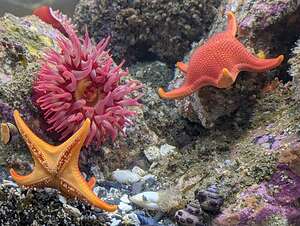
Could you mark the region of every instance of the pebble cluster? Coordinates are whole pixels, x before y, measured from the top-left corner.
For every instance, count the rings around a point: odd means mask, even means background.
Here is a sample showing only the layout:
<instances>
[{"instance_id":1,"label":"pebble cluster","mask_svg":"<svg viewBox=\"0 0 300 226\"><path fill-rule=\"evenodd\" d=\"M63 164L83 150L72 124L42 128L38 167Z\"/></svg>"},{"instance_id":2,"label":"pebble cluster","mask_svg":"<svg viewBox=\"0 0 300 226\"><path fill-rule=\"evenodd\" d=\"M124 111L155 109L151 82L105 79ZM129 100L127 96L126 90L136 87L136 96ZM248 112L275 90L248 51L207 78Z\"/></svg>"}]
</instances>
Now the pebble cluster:
<instances>
[{"instance_id":1,"label":"pebble cluster","mask_svg":"<svg viewBox=\"0 0 300 226\"><path fill-rule=\"evenodd\" d=\"M56 190L48 188L44 189L25 189L20 187L12 181L6 169L0 166L0 225L20 225L21 223L27 225L39 225L43 224L50 225L68 225L72 224L79 225L109 225L113 226L128 225L144 225L161 226L166 224L171 225L172 221L162 214L157 217L151 215L145 211L148 207L144 202L145 200L141 202L134 197L148 197L146 193L157 194L160 192L155 192L161 187L154 175L148 174L138 167L135 167L131 170L117 170L113 172L113 181L104 181L100 182L95 186L94 191L97 195L108 202L113 203L118 205L118 211L113 213L108 213L102 210L76 200L70 199L70 200L59 194ZM151 209L156 213L161 212L160 207L156 205L159 200L155 200L156 207Z\"/></svg>"}]
</instances>

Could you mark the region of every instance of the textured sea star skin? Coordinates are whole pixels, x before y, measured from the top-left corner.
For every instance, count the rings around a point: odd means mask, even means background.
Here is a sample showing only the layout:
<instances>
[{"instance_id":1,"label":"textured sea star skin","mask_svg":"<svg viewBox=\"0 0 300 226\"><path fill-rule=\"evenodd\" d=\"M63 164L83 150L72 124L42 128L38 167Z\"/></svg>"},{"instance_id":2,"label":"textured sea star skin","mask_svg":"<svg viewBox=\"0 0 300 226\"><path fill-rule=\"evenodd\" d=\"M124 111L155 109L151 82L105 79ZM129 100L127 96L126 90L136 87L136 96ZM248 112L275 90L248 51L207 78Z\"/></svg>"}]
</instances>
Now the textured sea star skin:
<instances>
[{"instance_id":1,"label":"textured sea star skin","mask_svg":"<svg viewBox=\"0 0 300 226\"><path fill-rule=\"evenodd\" d=\"M175 65L186 75L184 83L181 87L168 92L166 92L161 88L159 88L158 92L161 98L168 99L179 99L189 95L205 86L213 86L219 88L229 88L235 81L239 72L241 71L262 72L272 69L280 65L284 58L283 54L276 58L268 59L261 59L255 56L246 49L244 45L235 38L237 30L237 23L233 12L227 13L228 22L226 31L215 34L203 45L194 51L188 64L184 64L183 62L179 62Z\"/></svg>"},{"instance_id":2,"label":"textured sea star skin","mask_svg":"<svg viewBox=\"0 0 300 226\"><path fill-rule=\"evenodd\" d=\"M84 200L97 207L110 212L116 211L117 206L108 204L97 197L92 190L96 182L93 176L90 181L86 182L79 170L78 165L79 153L89 132L90 126L90 120L86 119L81 128L77 132L61 145L53 146L42 140L33 133L25 123L21 117L18 111L14 111L14 118L21 135L27 144L29 148L33 158L35 166L33 170L29 175L23 176L18 174L14 169L10 169L10 173L13 179L20 185L27 187L51 187L59 190L65 195L78 198Z\"/></svg>"},{"instance_id":3,"label":"textured sea star skin","mask_svg":"<svg viewBox=\"0 0 300 226\"><path fill-rule=\"evenodd\" d=\"M67 37L68 37L68 35L63 25L65 23L67 23L75 29L75 26L73 26L70 19L59 11L57 10L53 10L51 7L47 6L42 6L33 10L32 14L38 17L43 21L51 25L55 28L57 29Z\"/></svg>"}]
</instances>

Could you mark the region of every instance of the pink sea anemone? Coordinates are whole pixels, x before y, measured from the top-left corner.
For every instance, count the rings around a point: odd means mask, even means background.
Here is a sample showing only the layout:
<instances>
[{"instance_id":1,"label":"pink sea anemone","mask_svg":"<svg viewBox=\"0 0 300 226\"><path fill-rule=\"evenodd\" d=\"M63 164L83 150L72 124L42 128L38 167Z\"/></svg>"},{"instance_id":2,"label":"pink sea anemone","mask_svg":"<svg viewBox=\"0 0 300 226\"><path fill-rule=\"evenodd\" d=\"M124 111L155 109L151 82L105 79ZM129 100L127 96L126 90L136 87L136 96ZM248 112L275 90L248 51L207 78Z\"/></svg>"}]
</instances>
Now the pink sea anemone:
<instances>
[{"instance_id":1,"label":"pink sea anemone","mask_svg":"<svg viewBox=\"0 0 300 226\"><path fill-rule=\"evenodd\" d=\"M64 25L68 38L61 36L57 39L60 51L51 49L45 55L42 66L38 74L37 79L34 85L34 98L38 107L43 111L43 115L47 123L51 126L48 130L56 132L60 134L60 140L67 138L80 128L81 125L86 118L91 118L91 128L87 139L85 142L87 146L93 142L100 144L110 138L114 141L120 132L125 136L125 127L133 123L130 119L136 113L128 108L130 106L139 106L138 100L142 95L132 95L137 93L136 90L143 86L137 81L121 81L121 78L128 75L128 70L121 70L124 60L118 65L115 64L109 52L106 48L111 37L102 40L95 47L92 43L87 31L84 38L79 40L73 28L66 23Z\"/></svg>"}]
</instances>

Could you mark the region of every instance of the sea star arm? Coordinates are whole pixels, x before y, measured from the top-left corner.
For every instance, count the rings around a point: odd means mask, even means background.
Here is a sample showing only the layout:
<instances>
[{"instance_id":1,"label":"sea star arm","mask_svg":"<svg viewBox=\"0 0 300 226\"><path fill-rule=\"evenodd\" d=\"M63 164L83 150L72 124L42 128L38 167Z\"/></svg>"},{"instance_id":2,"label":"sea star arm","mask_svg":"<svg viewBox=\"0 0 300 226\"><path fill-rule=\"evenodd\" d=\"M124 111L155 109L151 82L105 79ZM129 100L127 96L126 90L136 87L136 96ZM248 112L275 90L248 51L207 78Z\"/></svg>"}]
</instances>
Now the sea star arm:
<instances>
[{"instance_id":1,"label":"sea star arm","mask_svg":"<svg viewBox=\"0 0 300 226\"><path fill-rule=\"evenodd\" d=\"M96 196L92 191L91 186L94 183L92 178L91 184L86 181L81 174L78 167L78 162L80 151L89 132L90 128L90 120L86 119L82 126L72 137L68 139L68 141L57 147L65 149L67 150L63 152L63 156L61 156L61 160L58 165L59 170L61 178L62 185L62 189L64 189L66 193L70 193L75 196L81 197L89 202L89 203L107 211L114 212L117 208L117 206L108 204Z\"/></svg>"},{"instance_id":2,"label":"sea star arm","mask_svg":"<svg viewBox=\"0 0 300 226\"><path fill-rule=\"evenodd\" d=\"M177 68L181 71L186 74L188 69L188 65L183 63L184 62L177 62L176 65Z\"/></svg>"},{"instance_id":3,"label":"sea star arm","mask_svg":"<svg viewBox=\"0 0 300 226\"><path fill-rule=\"evenodd\" d=\"M71 162L71 164L78 164L79 155L80 151L89 132L90 128L90 123L91 125L90 119L86 119L81 128L66 141L60 145L55 147L58 150L63 150L60 155L59 158L56 169L57 169L57 172L62 172L68 163Z\"/></svg>"},{"instance_id":4,"label":"sea star arm","mask_svg":"<svg viewBox=\"0 0 300 226\"><path fill-rule=\"evenodd\" d=\"M96 183L96 178L95 177L91 177L89 181L87 181L88 186L92 189L93 189Z\"/></svg>"},{"instance_id":5,"label":"sea star arm","mask_svg":"<svg viewBox=\"0 0 300 226\"><path fill-rule=\"evenodd\" d=\"M85 180L78 169L74 170L72 174L64 175L62 178L64 179L61 181L62 185L62 190L66 193L71 194L76 197L78 197L84 200L97 207L110 212L114 212L117 208L117 206L115 205L111 205L105 202L98 197L91 189L89 185Z\"/></svg>"},{"instance_id":6,"label":"sea star arm","mask_svg":"<svg viewBox=\"0 0 300 226\"><path fill-rule=\"evenodd\" d=\"M30 174L23 176L24 175L19 175L14 169L10 169L10 173L13 179L14 180L19 184L28 187L38 187L46 185L50 178L49 174L45 171L43 167L38 161L34 159L35 165L34 169L33 170Z\"/></svg>"},{"instance_id":7,"label":"sea star arm","mask_svg":"<svg viewBox=\"0 0 300 226\"><path fill-rule=\"evenodd\" d=\"M192 82L185 81L185 83L180 87L176 89L166 92L161 88L158 89L158 93L161 98L168 99L179 99L187 96L190 95L197 90L205 86L212 85L217 85L214 80L209 77L205 76L201 77L197 80L198 81Z\"/></svg>"},{"instance_id":8,"label":"sea star arm","mask_svg":"<svg viewBox=\"0 0 300 226\"><path fill-rule=\"evenodd\" d=\"M217 83L217 87L220 88L227 88L229 87L234 83L236 75L231 74L227 68L224 68L221 73L220 77Z\"/></svg>"},{"instance_id":9,"label":"sea star arm","mask_svg":"<svg viewBox=\"0 0 300 226\"><path fill-rule=\"evenodd\" d=\"M233 12L229 11L227 14L227 18L228 22L227 23L227 27L226 32L227 32L233 36L235 37L237 32L237 24L235 16Z\"/></svg>"},{"instance_id":10,"label":"sea star arm","mask_svg":"<svg viewBox=\"0 0 300 226\"><path fill-rule=\"evenodd\" d=\"M239 64L238 67L241 71L245 71L262 72L275 68L281 64L284 59L284 57L285 56L281 55L275 58L269 59L261 59L252 55L249 57L248 57L247 61L248 62Z\"/></svg>"}]
</instances>

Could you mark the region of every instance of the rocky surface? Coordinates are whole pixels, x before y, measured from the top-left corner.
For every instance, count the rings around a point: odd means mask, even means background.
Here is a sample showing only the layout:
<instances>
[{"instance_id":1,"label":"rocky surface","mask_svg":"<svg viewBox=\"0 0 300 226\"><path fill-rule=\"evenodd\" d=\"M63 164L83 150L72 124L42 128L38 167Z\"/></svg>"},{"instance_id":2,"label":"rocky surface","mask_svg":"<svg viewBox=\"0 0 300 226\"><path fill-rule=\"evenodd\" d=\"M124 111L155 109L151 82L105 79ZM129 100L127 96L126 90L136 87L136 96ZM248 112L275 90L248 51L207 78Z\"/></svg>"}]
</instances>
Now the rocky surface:
<instances>
[{"instance_id":1,"label":"rocky surface","mask_svg":"<svg viewBox=\"0 0 300 226\"><path fill-rule=\"evenodd\" d=\"M13 123L12 110L18 109L37 134L49 141L49 137L45 136L44 127L39 119L39 115L31 100L31 85L39 68L39 59L42 54L44 49L51 47L55 48L55 44L52 40L58 35L57 31L50 26L42 22L34 16L21 18L16 17L10 14L6 14L5 16L0 18L0 69L0 121ZM17 155L19 159L28 160L29 156L22 151L27 149L18 135L14 140L7 145L0 144L0 165L6 163L11 164Z\"/></svg>"},{"instance_id":2,"label":"rocky surface","mask_svg":"<svg viewBox=\"0 0 300 226\"><path fill-rule=\"evenodd\" d=\"M300 40L299 40L295 43L295 47L293 48L292 55L288 62L290 64L289 73L293 78L293 82L295 87L295 97L298 101L300 98L300 66L299 68L300 62Z\"/></svg>"},{"instance_id":3,"label":"rocky surface","mask_svg":"<svg viewBox=\"0 0 300 226\"><path fill-rule=\"evenodd\" d=\"M193 41L198 40L209 30L211 22L216 14L216 10L221 1L219 0L193 0L172 2L165 0L158 0L124 1L120 0L116 1L82 0L77 6L75 11L74 20L81 32L85 32L85 25L96 41L108 35L112 35L112 50L115 56L120 59L125 58L128 62L143 61L155 58L170 63L174 63L183 57L184 53L189 49L190 45Z\"/></svg>"},{"instance_id":4,"label":"rocky surface","mask_svg":"<svg viewBox=\"0 0 300 226\"><path fill-rule=\"evenodd\" d=\"M72 201L68 202L61 196L57 194L57 192L50 189L44 190L24 190L20 188L14 183L6 180L5 183L0 185L0 218L1 216L0 225L40 225L44 224L51 225L69 225L73 224L78 225L110 225L111 220L107 215L100 210L96 210L87 205L77 201Z\"/></svg>"}]
</instances>

